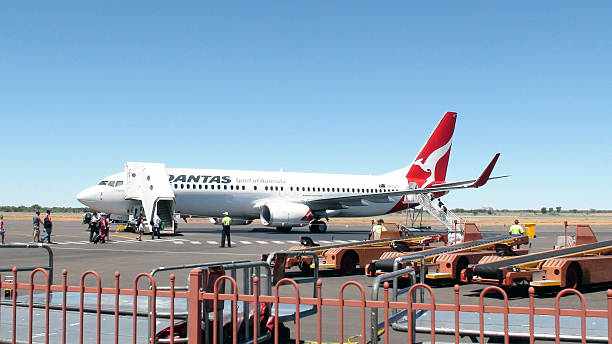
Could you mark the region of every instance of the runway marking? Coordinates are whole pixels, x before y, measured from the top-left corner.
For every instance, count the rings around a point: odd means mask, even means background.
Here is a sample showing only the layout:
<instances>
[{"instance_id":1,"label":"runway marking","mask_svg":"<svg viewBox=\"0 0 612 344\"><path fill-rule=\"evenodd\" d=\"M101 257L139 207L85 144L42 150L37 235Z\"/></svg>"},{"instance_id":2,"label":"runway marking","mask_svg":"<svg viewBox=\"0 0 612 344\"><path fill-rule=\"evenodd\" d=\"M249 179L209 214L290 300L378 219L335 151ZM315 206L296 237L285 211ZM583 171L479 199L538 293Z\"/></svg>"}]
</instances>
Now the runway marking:
<instances>
[{"instance_id":1,"label":"runway marking","mask_svg":"<svg viewBox=\"0 0 612 344\"><path fill-rule=\"evenodd\" d=\"M343 243L347 243L347 241L341 240L335 240L332 242Z\"/></svg>"},{"instance_id":2,"label":"runway marking","mask_svg":"<svg viewBox=\"0 0 612 344\"><path fill-rule=\"evenodd\" d=\"M214 245L218 245L218 242L214 241L207 241L208 244Z\"/></svg>"},{"instance_id":3,"label":"runway marking","mask_svg":"<svg viewBox=\"0 0 612 344\"><path fill-rule=\"evenodd\" d=\"M263 244L268 244L268 242L264 241L255 241L256 243Z\"/></svg>"},{"instance_id":4,"label":"runway marking","mask_svg":"<svg viewBox=\"0 0 612 344\"><path fill-rule=\"evenodd\" d=\"M174 244L184 244L184 242L182 241L173 241Z\"/></svg>"},{"instance_id":5,"label":"runway marking","mask_svg":"<svg viewBox=\"0 0 612 344\"><path fill-rule=\"evenodd\" d=\"M273 243L278 244L284 244L284 242L280 241L272 241Z\"/></svg>"},{"instance_id":6,"label":"runway marking","mask_svg":"<svg viewBox=\"0 0 612 344\"><path fill-rule=\"evenodd\" d=\"M240 241L241 244L253 244L249 241Z\"/></svg>"},{"instance_id":7,"label":"runway marking","mask_svg":"<svg viewBox=\"0 0 612 344\"><path fill-rule=\"evenodd\" d=\"M201 242L199 241L190 241L191 244L201 244Z\"/></svg>"},{"instance_id":8,"label":"runway marking","mask_svg":"<svg viewBox=\"0 0 612 344\"><path fill-rule=\"evenodd\" d=\"M294 241L288 240L287 243L300 244L298 241Z\"/></svg>"},{"instance_id":9,"label":"runway marking","mask_svg":"<svg viewBox=\"0 0 612 344\"><path fill-rule=\"evenodd\" d=\"M331 244L331 242L326 240L319 240L318 242L327 244Z\"/></svg>"}]
</instances>

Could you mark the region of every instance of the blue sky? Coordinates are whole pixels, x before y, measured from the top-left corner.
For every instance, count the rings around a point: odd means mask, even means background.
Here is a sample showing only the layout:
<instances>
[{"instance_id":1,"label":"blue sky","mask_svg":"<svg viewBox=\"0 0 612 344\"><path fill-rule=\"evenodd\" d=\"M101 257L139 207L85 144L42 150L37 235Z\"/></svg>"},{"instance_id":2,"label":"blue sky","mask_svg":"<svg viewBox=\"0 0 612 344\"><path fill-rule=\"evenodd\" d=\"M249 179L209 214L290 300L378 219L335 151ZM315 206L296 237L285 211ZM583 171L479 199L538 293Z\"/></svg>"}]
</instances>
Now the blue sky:
<instances>
[{"instance_id":1,"label":"blue sky","mask_svg":"<svg viewBox=\"0 0 612 344\"><path fill-rule=\"evenodd\" d=\"M549 207L612 209L610 198L612 55L609 2L434 2L305 2L58 2L5 2L0 5L0 137L4 148L0 157L0 204L31 204L77 206L76 193L107 175L121 171L126 161L162 161L170 167L188 167L377 174L408 165L445 111L459 112L447 180L474 178L497 151L503 153L494 173L513 175L479 189L453 193L444 197L449 207L476 208L484 206L514 209Z\"/></svg>"}]
</instances>

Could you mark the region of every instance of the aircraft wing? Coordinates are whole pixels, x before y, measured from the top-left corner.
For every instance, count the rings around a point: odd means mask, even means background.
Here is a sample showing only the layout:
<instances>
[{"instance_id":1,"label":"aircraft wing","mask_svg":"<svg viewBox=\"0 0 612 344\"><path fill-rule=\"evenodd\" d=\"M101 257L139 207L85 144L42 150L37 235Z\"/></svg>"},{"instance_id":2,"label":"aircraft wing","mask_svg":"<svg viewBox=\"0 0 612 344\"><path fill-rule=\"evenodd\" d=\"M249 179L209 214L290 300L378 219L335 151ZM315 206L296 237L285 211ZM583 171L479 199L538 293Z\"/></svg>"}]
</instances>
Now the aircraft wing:
<instances>
[{"instance_id":1,"label":"aircraft wing","mask_svg":"<svg viewBox=\"0 0 612 344\"><path fill-rule=\"evenodd\" d=\"M399 191L369 194L336 197L330 198L312 198L301 201L310 207L312 211L323 210L343 209L349 206L365 206L371 203L390 203L397 202L390 197L397 196L401 196L415 194L423 194L470 188L477 188L485 185L488 180L508 177L508 175L502 176L490 177L493 169L501 153L497 153L481 174L477 179L453 182L434 185L424 188L419 188Z\"/></svg>"}]
</instances>

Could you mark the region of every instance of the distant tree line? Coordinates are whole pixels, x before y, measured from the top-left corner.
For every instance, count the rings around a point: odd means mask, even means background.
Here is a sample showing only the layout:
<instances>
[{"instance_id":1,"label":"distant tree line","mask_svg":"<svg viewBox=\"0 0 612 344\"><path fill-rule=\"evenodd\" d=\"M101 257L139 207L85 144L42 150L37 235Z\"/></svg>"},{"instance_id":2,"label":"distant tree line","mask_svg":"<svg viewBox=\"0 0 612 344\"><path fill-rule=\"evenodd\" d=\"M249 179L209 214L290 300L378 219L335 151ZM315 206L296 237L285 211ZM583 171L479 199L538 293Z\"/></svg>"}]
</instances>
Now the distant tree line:
<instances>
[{"instance_id":1,"label":"distant tree line","mask_svg":"<svg viewBox=\"0 0 612 344\"><path fill-rule=\"evenodd\" d=\"M562 214L571 214L584 213L588 214L607 213L612 212L612 210L600 210L592 208L588 209L576 209L562 210L562 207L559 206L555 207L543 207L539 210L531 209L495 209L491 207L484 207L477 209L470 209L458 208L452 209L453 212L458 213L472 213L473 215L484 214L489 215L520 212L523 213L533 213L534 215L541 214L555 215Z\"/></svg>"},{"instance_id":2,"label":"distant tree line","mask_svg":"<svg viewBox=\"0 0 612 344\"><path fill-rule=\"evenodd\" d=\"M0 212L6 212L4 213L13 212L32 212L39 211L43 212L47 210L50 210L55 213L80 213L90 211L90 208L86 207L44 207L36 204L29 206L0 206Z\"/></svg>"}]
</instances>

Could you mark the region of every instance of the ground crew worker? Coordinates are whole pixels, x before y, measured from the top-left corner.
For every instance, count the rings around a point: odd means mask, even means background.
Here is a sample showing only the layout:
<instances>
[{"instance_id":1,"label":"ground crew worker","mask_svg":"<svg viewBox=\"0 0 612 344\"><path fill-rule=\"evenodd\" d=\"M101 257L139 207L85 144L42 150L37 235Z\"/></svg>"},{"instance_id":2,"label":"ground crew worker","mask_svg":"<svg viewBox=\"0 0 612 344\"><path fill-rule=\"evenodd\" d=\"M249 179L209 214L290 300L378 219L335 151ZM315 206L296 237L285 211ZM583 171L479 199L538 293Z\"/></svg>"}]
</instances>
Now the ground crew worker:
<instances>
[{"instance_id":1,"label":"ground crew worker","mask_svg":"<svg viewBox=\"0 0 612 344\"><path fill-rule=\"evenodd\" d=\"M387 231L386 227L383 226L384 221L383 219L379 219L377 222L377 226L376 224L372 229L372 239L375 240L379 240L382 232Z\"/></svg>"},{"instance_id":2,"label":"ground crew worker","mask_svg":"<svg viewBox=\"0 0 612 344\"><path fill-rule=\"evenodd\" d=\"M222 222L222 230L221 243L220 247L225 247L225 241L227 237L227 243L228 247L231 247L230 231L231 219L229 216L228 212L224 212L223 214L224 216L221 222Z\"/></svg>"},{"instance_id":3,"label":"ground crew worker","mask_svg":"<svg viewBox=\"0 0 612 344\"><path fill-rule=\"evenodd\" d=\"M509 232L510 235L524 235L525 231L523 227L520 225L518 219L515 219L514 223L515 224L510 227Z\"/></svg>"}]
</instances>

